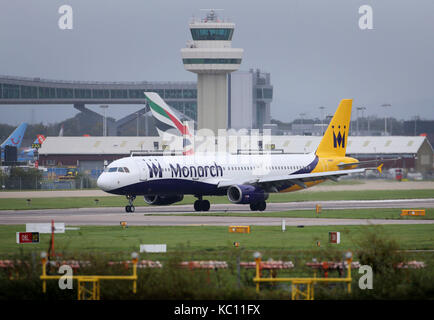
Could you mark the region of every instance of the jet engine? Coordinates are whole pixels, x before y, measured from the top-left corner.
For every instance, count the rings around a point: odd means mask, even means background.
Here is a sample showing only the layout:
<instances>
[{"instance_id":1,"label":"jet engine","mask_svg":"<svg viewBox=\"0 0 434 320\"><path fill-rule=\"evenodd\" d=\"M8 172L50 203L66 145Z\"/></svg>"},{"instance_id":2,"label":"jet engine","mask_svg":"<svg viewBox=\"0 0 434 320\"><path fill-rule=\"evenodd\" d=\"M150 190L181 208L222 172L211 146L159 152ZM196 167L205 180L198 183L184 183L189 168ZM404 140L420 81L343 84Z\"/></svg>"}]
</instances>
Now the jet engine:
<instances>
[{"instance_id":1,"label":"jet engine","mask_svg":"<svg viewBox=\"0 0 434 320\"><path fill-rule=\"evenodd\" d=\"M241 204L245 204L256 203L264 201L268 199L269 195L263 189L249 185L233 185L228 188L227 193L228 198L232 203Z\"/></svg>"},{"instance_id":2,"label":"jet engine","mask_svg":"<svg viewBox=\"0 0 434 320\"><path fill-rule=\"evenodd\" d=\"M184 195L144 195L144 200L147 204L152 205L169 205L183 200Z\"/></svg>"}]
</instances>

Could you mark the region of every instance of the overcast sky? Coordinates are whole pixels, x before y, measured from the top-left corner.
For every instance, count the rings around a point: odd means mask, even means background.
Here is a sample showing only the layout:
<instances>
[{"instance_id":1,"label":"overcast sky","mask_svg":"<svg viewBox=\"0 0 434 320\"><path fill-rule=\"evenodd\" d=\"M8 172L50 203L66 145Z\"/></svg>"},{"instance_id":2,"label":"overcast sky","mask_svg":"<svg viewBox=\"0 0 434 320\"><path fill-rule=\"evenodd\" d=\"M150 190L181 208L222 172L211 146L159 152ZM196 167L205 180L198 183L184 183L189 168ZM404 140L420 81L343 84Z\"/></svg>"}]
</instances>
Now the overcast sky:
<instances>
[{"instance_id":1,"label":"overcast sky","mask_svg":"<svg viewBox=\"0 0 434 320\"><path fill-rule=\"evenodd\" d=\"M303 111L307 117L320 117L319 106L326 106L326 113L333 113L341 98L354 98L354 107L361 106L368 108L364 113L384 117L385 111L399 119L409 119L417 115L426 119L434 119L434 1L430 0L272 0L226 1L188 0L178 1L156 0L93 0L0 1L0 74L66 80L126 81L195 81L196 76L183 68L180 50L191 37L188 28L188 23L192 16L200 17L204 16L203 8L218 8L220 16L236 23L232 46L244 48L244 55L240 70L257 68L270 73L273 86L272 118L287 121L295 120ZM55 122L73 116L76 112L72 106L0 106L0 123L18 123L22 121ZM65 3L73 7L73 30L62 30L58 28L59 7ZM373 8L373 30L359 29L359 7L366 4ZM109 107L109 115L118 118L136 110L141 106ZM379 106L385 103L393 105L387 111Z\"/></svg>"}]
</instances>

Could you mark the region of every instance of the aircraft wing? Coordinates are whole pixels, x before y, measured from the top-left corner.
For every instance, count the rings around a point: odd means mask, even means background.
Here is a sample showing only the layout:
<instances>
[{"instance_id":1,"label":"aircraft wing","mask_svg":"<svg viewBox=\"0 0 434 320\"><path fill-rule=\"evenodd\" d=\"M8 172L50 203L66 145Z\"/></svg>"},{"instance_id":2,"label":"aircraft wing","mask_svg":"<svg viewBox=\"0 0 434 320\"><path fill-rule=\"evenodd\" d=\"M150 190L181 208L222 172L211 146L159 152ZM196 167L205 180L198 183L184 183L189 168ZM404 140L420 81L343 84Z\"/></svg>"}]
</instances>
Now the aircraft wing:
<instances>
[{"instance_id":1,"label":"aircraft wing","mask_svg":"<svg viewBox=\"0 0 434 320\"><path fill-rule=\"evenodd\" d=\"M258 177L249 181L245 181L242 183L233 180L221 181L218 183L218 187L228 187L235 184L255 185L263 187L266 190L278 189L280 187L284 185L298 185L302 187L302 188L306 188L305 182L309 182L328 179L336 181L341 176L342 176L354 173L361 173L367 170L367 169L371 170L375 168L361 168L359 169L354 169L322 172L301 174L290 174L286 177L284 176Z\"/></svg>"},{"instance_id":2,"label":"aircraft wing","mask_svg":"<svg viewBox=\"0 0 434 320\"><path fill-rule=\"evenodd\" d=\"M397 157L399 158L383 159L384 158L380 159L370 160L354 162L350 163L342 163L337 165L340 169L344 169L353 166L358 167L362 165L371 165L376 164L380 162L382 163L390 161L396 161L401 159L401 157Z\"/></svg>"}]
</instances>

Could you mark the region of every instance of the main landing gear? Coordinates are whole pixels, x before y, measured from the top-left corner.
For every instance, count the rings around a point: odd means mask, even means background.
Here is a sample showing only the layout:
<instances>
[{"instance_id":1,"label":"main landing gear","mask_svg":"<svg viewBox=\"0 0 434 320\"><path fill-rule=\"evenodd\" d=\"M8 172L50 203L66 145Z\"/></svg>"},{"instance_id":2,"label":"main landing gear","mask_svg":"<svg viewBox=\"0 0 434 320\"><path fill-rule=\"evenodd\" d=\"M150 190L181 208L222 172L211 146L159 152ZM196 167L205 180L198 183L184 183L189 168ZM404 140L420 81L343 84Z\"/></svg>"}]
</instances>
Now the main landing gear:
<instances>
[{"instance_id":1,"label":"main landing gear","mask_svg":"<svg viewBox=\"0 0 434 320\"><path fill-rule=\"evenodd\" d=\"M264 211L266 208L266 202L264 201L258 201L260 202L250 203L250 207L251 211Z\"/></svg>"},{"instance_id":2,"label":"main landing gear","mask_svg":"<svg viewBox=\"0 0 434 320\"><path fill-rule=\"evenodd\" d=\"M199 195L198 200L197 199L194 203L194 207L195 211L209 211L210 207L210 202L207 200L203 200L201 196L200 197Z\"/></svg>"},{"instance_id":3,"label":"main landing gear","mask_svg":"<svg viewBox=\"0 0 434 320\"><path fill-rule=\"evenodd\" d=\"M125 210L127 213L131 213L135 212L135 208L133 204L134 199L135 201L136 196L134 195L127 195L126 197L129 202L129 205L125 206Z\"/></svg>"}]
</instances>

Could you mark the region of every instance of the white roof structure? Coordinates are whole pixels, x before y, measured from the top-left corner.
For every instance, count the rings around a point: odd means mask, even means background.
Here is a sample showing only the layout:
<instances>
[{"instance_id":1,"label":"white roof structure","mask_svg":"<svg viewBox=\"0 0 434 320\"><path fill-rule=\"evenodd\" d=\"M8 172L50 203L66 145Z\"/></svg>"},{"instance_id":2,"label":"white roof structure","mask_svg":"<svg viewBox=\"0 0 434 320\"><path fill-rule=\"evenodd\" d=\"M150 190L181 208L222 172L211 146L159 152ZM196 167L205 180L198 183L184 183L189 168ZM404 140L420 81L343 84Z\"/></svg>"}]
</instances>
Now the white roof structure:
<instances>
[{"instance_id":1,"label":"white roof structure","mask_svg":"<svg viewBox=\"0 0 434 320\"><path fill-rule=\"evenodd\" d=\"M121 136L95 137L59 137L47 137L41 148L39 150L39 154L49 155L50 154L97 154L101 155L108 154L130 154L130 150L154 150L154 142L158 142L158 149L162 149L162 145L165 144L160 137L126 137ZM347 154L416 154L426 139L426 137L420 136L350 136L348 139ZM276 149L283 149L285 153L307 153L314 152L318 146L322 138L317 136L272 136L271 139L263 139L263 145L266 150L268 144L274 144ZM227 138L228 151L237 151L236 141L241 144L237 149L249 149L249 137L239 137L236 139ZM257 139L251 139L252 143L252 149L257 147ZM214 144L212 140L210 144Z\"/></svg>"},{"instance_id":2,"label":"white roof structure","mask_svg":"<svg viewBox=\"0 0 434 320\"><path fill-rule=\"evenodd\" d=\"M347 154L416 154L427 137L419 136L348 136ZM289 153L307 153L315 151L323 137L315 136L273 136L272 141L277 149L283 149Z\"/></svg>"},{"instance_id":3,"label":"white roof structure","mask_svg":"<svg viewBox=\"0 0 434 320\"><path fill-rule=\"evenodd\" d=\"M130 150L153 150L155 141L161 142L159 137L125 137L121 136L93 137L55 137L47 137L39 150L39 154L49 155L50 154L61 154L65 155L72 154L90 154L94 155L117 154L130 154Z\"/></svg>"}]
</instances>

